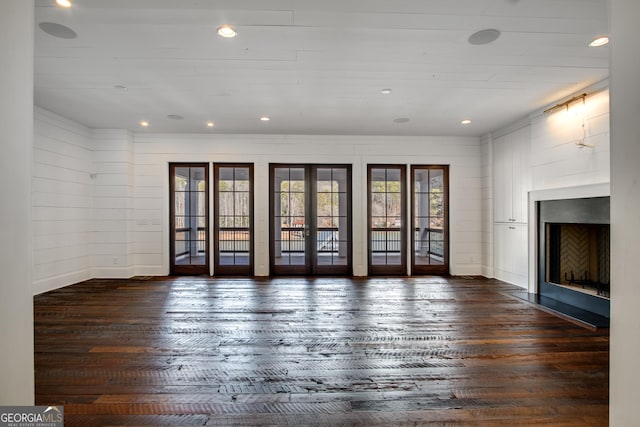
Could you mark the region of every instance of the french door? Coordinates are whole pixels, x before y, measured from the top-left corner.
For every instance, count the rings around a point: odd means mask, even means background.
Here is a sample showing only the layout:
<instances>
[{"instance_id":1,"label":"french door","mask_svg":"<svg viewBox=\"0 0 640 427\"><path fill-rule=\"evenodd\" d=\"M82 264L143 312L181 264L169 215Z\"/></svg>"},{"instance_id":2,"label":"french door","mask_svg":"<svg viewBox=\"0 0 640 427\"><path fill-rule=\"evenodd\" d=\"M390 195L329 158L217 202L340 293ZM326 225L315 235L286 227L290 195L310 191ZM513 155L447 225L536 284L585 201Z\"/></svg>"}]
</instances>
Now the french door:
<instances>
[{"instance_id":1,"label":"french door","mask_svg":"<svg viewBox=\"0 0 640 427\"><path fill-rule=\"evenodd\" d=\"M270 164L270 270L272 275L352 275L351 211L351 165L310 165Z\"/></svg>"},{"instance_id":2,"label":"french door","mask_svg":"<svg viewBox=\"0 0 640 427\"><path fill-rule=\"evenodd\" d=\"M369 275L407 275L406 200L406 167L402 165L368 165L368 269Z\"/></svg>"},{"instance_id":3,"label":"french door","mask_svg":"<svg viewBox=\"0 0 640 427\"><path fill-rule=\"evenodd\" d=\"M253 164L214 164L214 171L214 275L243 275L250 276L254 275L253 224Z\"/></svg>"},{"instance_id":4,"label":"french door","mask_svg":"<svg viewBox=\"0 0 640 427\"><path fill-rule=\"evenodd\" d=\"M208 164L170 164L170 250L171 256L170 269L171 275L180 275L185 274L192 275L209 274L209 212L208 201L209 169Z\"/></svg>"},{"instance_id":5,"label":"french door","mask_svg":"<svg viewBox=\"0 0 640 427\"><path fill-rule=\"evenodd\" d=\"M412 214L413 228L411 233L412 239L412 274L449 274L449 232L448 209L449 202L448 197L448 166L436 165L438 166L411 166L411 174Z\"/></svg>"}]
</instances>

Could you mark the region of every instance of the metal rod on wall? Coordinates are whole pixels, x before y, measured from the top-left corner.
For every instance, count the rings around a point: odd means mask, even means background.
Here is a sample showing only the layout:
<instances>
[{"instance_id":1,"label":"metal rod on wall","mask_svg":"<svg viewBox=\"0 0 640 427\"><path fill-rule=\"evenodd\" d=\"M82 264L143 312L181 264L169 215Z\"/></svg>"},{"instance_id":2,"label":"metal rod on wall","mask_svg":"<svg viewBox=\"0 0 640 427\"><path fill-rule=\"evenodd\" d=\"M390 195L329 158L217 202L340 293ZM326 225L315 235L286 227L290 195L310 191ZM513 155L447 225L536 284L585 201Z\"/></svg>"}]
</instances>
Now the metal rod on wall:
<instances>
[{"instance_id":1,"label":"metal rod on wall","mask_svg":"<svg viewBox=\"0 0 640 427\"><path fill-rule=\"evenodd\" d=\"M549 113L561 108L566 107L567 109L569 105L574 102L580 100L584 100L587 96L587 92L582 94L574 97L568 100L558 104L545 110L544 109L544 113Z\"/></svg>"}]
</instances>

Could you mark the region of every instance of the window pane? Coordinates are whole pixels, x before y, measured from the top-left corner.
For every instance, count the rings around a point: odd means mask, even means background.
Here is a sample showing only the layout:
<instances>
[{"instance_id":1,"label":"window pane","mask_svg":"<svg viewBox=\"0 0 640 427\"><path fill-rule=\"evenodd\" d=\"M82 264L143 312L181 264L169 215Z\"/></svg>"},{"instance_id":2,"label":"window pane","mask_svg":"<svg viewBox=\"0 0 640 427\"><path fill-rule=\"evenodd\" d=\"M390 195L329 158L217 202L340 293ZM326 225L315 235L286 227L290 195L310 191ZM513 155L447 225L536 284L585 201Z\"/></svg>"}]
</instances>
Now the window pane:
<instances>
[{"instance_id":1,"label":"window pane","mask_svg":"<svg viewBox=\"0 0 640 427\"><path fill-rule=\"evenodd\" d=\"M402 197L400 193L388 193L386 200L386 212L387 216L401 217L402 209Z\"/></svg>"},{"instance_id":2,"label":"window pane","mask_svg":"<svg viewBox=\"0 0 640 427\"><path fill-rule=\"evenodd\" d=\"M178 168L174 168L174 181L175 191L186 191L187 183L189 179L189 168L176 167Z\"/></svg>"},{"instance_id":3,"label":"window pane","mask_svg":"<svg viewBox=\"0 0 640 427\"><path fill-rule=\"evenodd\" d=\"M234 215L243 215L247 216L250 211L250 194L245 192L240 193L235 193L235 208Z\"/></svg>"},{"instance_id":4,"label":"window pane","mask_svg":"<svg viewBox=\"0 0 640 427\"><path fill-rule=\"evenodd\" d=\"M184 192L175 192L174 195L174 211L175 215L179 215L184 216L186 213L186 206L185 199L186 201L186 196Z\"/></svg>"},{"instance_id":5,"label":"window pane","mask_svg":"<svg viewBox=\"0 0 640 427\"><path fill-rule=\"evenodd\" d=\"M400 191L399 185L401 181L401 170L398 168L391 168L386 170L386 179L388 187L387 186L388 191L396 191L396 192Z\"/></svg>"},{"instance_id":6,"label":"window pane","mask_svg":"<svg viewBox=\"0 0 640 427\"><path fill-rule=\"evenodd\" d=\"M444 209L444 198L443 194L438 194L430 193L430 215L443 215Z\"/></svg>"},{"instance_id":7,"label":"window pane","mask_svg":"<svg viewBox=\"0 0 640 427\"><path fill-rule=\"evenodd\" d=\"M372 217L384 217L386 214L386 194L382 193L373 193L371 196L371 213Z\"/></svg>"},{"instance_id":8,"label":"window pane","mask_svg":"<svg viewBox=\"0 0 640 427\"><path fill-rule=\"evenodd\" d=\"M431 229L435 229L442 230L444 227L444 217L431 217L429 222L429 226Z\"/></svg>"},{"instance_id":9,"label":"window pane","mask_svg":"<svg viewBox=\"0 0 640 427\"><path fill-rule=\"evenodd\" d=\"M443 170L439 169L432 169L429 171L430 179L429 183L430 191L434 192L438 192L442 193L444 189L444 183L443 179L444 177Z\"/></svg>"},{"instance_id":10,"label":"window pane","mask_svg":"<svg viewBox=\"0 0 640 427\"><path fill-rule=\"evenodd\" d=\"M248 216L236 216L235 219L234 227L239 228L245 228L249 229L250 227L250 217Z\"/></svg>"}]
</instances>

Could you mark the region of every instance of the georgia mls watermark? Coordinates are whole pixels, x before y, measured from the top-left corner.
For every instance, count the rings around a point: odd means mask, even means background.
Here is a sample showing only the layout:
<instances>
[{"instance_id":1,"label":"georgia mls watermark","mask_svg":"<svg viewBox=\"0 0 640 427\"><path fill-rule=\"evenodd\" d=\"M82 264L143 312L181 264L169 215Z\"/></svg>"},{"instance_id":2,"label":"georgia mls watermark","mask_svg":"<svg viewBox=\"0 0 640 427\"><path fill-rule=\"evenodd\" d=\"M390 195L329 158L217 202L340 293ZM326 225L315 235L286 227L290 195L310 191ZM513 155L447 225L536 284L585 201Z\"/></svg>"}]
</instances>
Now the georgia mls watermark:
<instances>
[{"instance_id":1,"label":"georgia mls watermark","mask_svg":"<svg viewBox=\"0 0 640 427\"><path fill-rule=\"evenodd\" d=\"M0 408L0 427L64 427L64 412L63 407L51 406L5 406Z\"/></svg>"}]
</instances>

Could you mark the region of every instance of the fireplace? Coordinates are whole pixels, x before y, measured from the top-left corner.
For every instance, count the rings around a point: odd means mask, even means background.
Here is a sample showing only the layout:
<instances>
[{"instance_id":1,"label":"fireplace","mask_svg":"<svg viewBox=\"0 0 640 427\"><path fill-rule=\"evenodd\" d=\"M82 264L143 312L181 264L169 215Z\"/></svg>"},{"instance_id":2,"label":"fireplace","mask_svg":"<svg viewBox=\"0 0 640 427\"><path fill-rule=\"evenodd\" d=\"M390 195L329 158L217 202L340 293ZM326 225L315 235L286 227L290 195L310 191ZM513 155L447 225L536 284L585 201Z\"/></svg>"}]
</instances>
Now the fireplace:
<instances>
[{"instance_id":1,"label":"fireplace","mask_svg":"<svg viewBox=\"0 0 640 427\"><path fill-rule=\"evenodd\" d=\"M546 282L594 295L608 298L610 294L610 224L596 224L546 223L546 244L545 253L546 271L545 278Z\"/></svg>"},{"instance_id":2,"label":"fireplace","mask_svg":"<svg viewBox=\"0 0 640 427\"><path fill-rule=\"evenodd\" d=\"M609 299L611 291L610 276L610 230L609 197L583 198L539 201L537 206L538 214L538 296L551 299L606 318L610 318L610 306Z\"/></svg>"}]
</instances>

